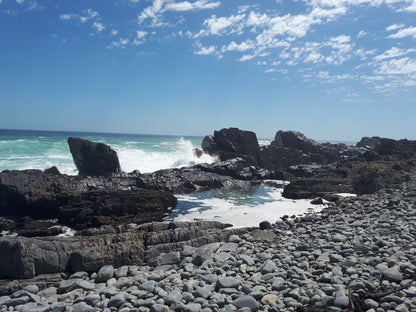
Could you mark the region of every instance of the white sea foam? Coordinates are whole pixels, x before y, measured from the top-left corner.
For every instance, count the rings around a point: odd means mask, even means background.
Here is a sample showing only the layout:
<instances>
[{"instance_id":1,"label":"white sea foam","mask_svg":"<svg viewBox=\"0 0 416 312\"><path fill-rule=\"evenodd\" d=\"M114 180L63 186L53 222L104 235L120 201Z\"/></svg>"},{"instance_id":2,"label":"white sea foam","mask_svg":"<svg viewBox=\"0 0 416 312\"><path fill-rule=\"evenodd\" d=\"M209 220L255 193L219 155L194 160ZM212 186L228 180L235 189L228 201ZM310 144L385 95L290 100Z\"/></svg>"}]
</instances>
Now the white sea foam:
<instances>
[{"instance_id":1,"label":"white sea foam","mask_svg":"<svg viewBox=\"0 0 416 312\"><path fill-rule=\"evenodd\" d=\"M270 144L272 140L273 139L258 139L258 142L259 146L265 146Z\"/></svg>"},{"instance_id":2,"label":"white sea foam","mask_svg":"<svg viewBox=\"0 0 416 312\"><path fill-rule=\"evenodd\" d=\"M225 198L212 197L210 198L201 198L196 195L176 195L179 201L178 206L180 206L181 201L187 203L190 207L173 218L174 221L198 221L205 220L218 221L232 224L236 228L257 226L262 221L277 222L283 215L299 215L307 213L315 213L321 211L326 205L312 205L309 200L293 200L282 197L282 189L270 188L265 196L248 196L242 201L237 201L231 197ZM264 199L268 200L261 203L257 202L250 202L250 198Z\"/></svg>"},{"instance_id":3,"label":"white sea foam","mask_svg":"<svg viewBox=\"0 0 416 312\"><path fill-rule=\"evenodd\" d=\"M159 144L165 146L163 150L157 149L146 149L138 147L130 142L129 146L114 146L115 151L116 150L119 157L121 167L123 171L130 172L134 170L138 170L143 173L156 171L156 170L188 166L199 163L211 163L216 159L204 153L199 157L196 156L194 152L195 147L191 141L182 138L171 142L167 141Z\"/></svg>"}]
</instances>

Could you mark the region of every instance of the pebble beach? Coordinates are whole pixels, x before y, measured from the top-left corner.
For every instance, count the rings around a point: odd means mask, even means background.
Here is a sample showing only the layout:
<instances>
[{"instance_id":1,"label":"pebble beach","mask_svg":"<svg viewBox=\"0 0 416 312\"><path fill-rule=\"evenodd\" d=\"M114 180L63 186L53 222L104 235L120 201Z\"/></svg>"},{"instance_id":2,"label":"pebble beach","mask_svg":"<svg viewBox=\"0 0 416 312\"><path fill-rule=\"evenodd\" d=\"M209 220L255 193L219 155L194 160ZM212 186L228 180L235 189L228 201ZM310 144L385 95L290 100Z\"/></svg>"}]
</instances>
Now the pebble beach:
<instances>
[{"instance_id":1,"label":"pebble beach","mask_svg":"<svg viewBox=\"0 0 416 312\"><path fill-rule=\"evenodd\" d=\"M63 273L40 277L35 281L9 282L1 287L0 311L50 311L54 312L67 311L81 312L104 311L140 312L159 311L325 311L366 311L370 312L397 311L416 311L416 210L416 176L412 173L410 182L404 184L401 189L380 191L373 194L347 198L331 204L320 213L300 217L286 216L279 222L272 224L264 223L261 230L249 230L238 235L231 235L227 242L214 243L196 248L187 245L177 252L161 255L166 264L155 267L145 266L125 266L117 268L108 265L93 273L77 272L71 275Z\"/></svg>"}]
</instances>

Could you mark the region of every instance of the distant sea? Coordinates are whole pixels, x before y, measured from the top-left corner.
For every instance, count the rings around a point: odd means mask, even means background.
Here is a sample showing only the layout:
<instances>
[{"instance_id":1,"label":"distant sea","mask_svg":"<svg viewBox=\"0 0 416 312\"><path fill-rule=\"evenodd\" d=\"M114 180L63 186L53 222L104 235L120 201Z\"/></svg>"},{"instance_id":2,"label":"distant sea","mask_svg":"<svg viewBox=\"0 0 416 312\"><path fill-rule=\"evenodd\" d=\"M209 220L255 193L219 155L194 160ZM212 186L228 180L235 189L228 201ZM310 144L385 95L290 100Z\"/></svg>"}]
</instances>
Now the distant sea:
<instances>
[{"instance_id":1,"label":"distant sea","mask_svg":"<svg viewBox=\"0 0 416 312\"><path fill-rule=\"evenodd\" d=\"M200 147L203 137L156 135L102 133L16 130L0 130L0 171L11 169L39 169L43 170L55 165L61 173L72 175L78 174L67 143L68 136L77 137L107 144L117 152L122 170L126 172L137 170L143 173L163 169L187 166L199 163L210 163L216 160L205 153L199 158L195 156L194 149ZM266 220L274 222L286 214L290 215L321 210L322 206L311 206L308 200L288 200L281 196L282 189L268 186L261 186L246 190L219 190L183 195L177 194L178 200L178 205L167 221L172 220L192 221L201 220L214 220L230 223L237 227L248 226L257 226L259 222ZM259 145L268 145L272 139L259 139Z\"/></svg>"}]
</instances>

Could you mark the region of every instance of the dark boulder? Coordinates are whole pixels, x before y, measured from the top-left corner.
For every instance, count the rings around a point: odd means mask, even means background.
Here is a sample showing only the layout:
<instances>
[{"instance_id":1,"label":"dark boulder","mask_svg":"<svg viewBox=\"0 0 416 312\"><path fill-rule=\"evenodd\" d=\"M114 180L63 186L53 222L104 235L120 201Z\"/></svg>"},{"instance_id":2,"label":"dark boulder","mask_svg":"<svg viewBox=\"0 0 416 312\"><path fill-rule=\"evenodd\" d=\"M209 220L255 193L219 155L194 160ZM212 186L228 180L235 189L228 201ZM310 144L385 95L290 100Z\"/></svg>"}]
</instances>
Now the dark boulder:
<instances>
[{"instance_id":1,"label":"dark boulder","mask_svg":"<svg viewBox=\"0 0 416 312\"><path fill-rule=\"evenodd\" d=\"M285 131L279 130L275 136L275 140L272 141L270 145L261 147L261 155L263 167L272 170L285 170L291 166L310 164L329 164L337 161L344 157L349 157L360 153L355 151L351 151L351 147L344 145L333 145L328 143L320 144L308 138L299 132L293 131Z\"/></svg>"},{"instance_id":2,"label":"dark boulder","mask_svg":"<svg viewBox=\"0 0 416 312\"><path fill-rule=\"evenodd\" d=\"M55 166L53 166L45 170L44 171L45 174L52 174L59 175L60 173L57 167Z\"/></svg>"},{"instance_id":3,"label":"dark boulder","mask_svg":"<svg viewBox=\"0 0 416 312\"><path fill-rule=\"evenodd\" d=\"M254 132L241 130L237 128L229 128L214 132L214 136L206 136L201 145L203 151L209 154L218 156L221 160L225 160L237 157L241 157L251 161L256 164L261 164L261 160L260 149L256 135Z\"/></svg>"},{"instance_id":4,"label":"dark boulder","mask_svg":"<svg viewBox=\"0 0 416 312\"><path fill-rule=\"evenodd\" d=\"M79 175L84 176L97 176L120 172L121 170L118 158L117 153L107 145L102 143L98 143L79 138L68 137L68 143L76 166L79 171Z\"/></svg>"},{"instance_id":5,"label":"dark boulder","mask_svg":"<svg viewBox=\"0 0 416 312\"><path fill-rule=\"evenodd\" d=\"M395 140L387 138L373 137L363 137L356 145L357 147L364 148L370 152L374 154L378 154L380 156L399 156L403 158L408 158L415 157L416 153L416 141L409 140L405 139L399 140ZM377 156L372 155L373 159Z\"/></svg>"},{"instance_id":6,"label":"dark boulder","mask_svg":"<svg viewBox=\"0 0 416 312\"><path fill-rule=\"evenodd\" d=\"M272 144L280 147L296 149L306 153L319 153L321 149L320 144L311 139L307 138L306 136L299 132L295 131L284 131L280 130L275 134L275 139Z\"/></svg>"}]
</instances>

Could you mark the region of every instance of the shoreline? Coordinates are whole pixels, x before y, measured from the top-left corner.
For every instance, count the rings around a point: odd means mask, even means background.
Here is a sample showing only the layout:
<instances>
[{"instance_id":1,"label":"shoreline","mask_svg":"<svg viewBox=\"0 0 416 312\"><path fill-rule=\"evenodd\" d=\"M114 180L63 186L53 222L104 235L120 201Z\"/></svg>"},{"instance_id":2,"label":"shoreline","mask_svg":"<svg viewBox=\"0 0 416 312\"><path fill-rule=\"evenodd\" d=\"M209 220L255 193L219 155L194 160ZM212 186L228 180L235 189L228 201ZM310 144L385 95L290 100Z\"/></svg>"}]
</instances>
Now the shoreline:
<instances>
[{"instance_id":1,"label":"shoreline","mask_svg":"<svg viewBox=\"0 0 416 312\"><path fill-rule=\"evenodd\" d=\"M55 274L51 285L42 281L39 285L52 286L31 294L28 289L37 289L33 285L19 291L23 285L9 282L14 295L0 298L0 305L21 303L25 307L37 306L41 310L71 305L74 310L91 311L104 310L113 307L120 309L127 308L131 311L230 311L245 311L341 311L354 311L351 306L360 307L367 311L412 311L416 309L416 243L416 211L416 173L411 172L411 181L405 183L401 189L387 189L368 195L346 198L331 204L320 213L296 218L286 218L264 230L255 230L229 236L227 243L214 243L200 247L184 246L178 250L159 255L166 261L159 266L152 267L124 266L115 270L108 266L94 273ZM1 294L5 295L5 286L3 282ZM173 259L178 262L166 264ZM61 280L61 276L71 278Z\"/></svg>"}]
</instances>

